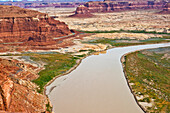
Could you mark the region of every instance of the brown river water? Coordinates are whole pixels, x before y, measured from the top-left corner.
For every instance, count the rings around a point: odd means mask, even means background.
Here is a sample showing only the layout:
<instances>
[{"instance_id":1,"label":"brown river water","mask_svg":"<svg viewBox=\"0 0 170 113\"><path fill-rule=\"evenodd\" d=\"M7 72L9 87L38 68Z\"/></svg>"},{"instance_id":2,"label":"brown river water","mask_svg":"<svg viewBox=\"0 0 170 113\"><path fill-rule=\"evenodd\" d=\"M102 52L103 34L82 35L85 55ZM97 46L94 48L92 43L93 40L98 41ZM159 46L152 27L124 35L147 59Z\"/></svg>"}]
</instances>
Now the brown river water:
<instances>
[{"instance_id":1,"label":"brown river water","mask_svg":"<svg viewBox=\"0 0 170 113\"><path fill-rule=\"evenodd\" d=\"M170 42L165 44L155 44L135 46L123 47L114 48L109 50L108 49L106 54L92 55L82 60L80 64L75 70L68 74L64 76L58 78L48 86L46 92L53 106L53 111L56 113L143 113L142 109L138 106L129 88L125 77L123 71L122 65L120 61L121 57L125 54L131 52L144 49L148 49L162 47L166 47L170 46Z\"/></svg>"}]
</instances>

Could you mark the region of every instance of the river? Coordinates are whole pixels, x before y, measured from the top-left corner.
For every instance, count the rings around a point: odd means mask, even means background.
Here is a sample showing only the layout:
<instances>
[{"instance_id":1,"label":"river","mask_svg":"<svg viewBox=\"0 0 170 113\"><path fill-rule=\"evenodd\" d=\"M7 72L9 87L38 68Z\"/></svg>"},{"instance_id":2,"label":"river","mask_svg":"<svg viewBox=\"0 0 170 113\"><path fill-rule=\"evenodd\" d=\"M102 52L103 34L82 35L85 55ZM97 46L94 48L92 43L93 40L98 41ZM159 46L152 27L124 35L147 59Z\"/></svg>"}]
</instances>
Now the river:
<instances>
[{"instance_id":1,"label":"river","mask_svg":"<svg viewBox=\"0 0 170 113\"><path fill-rule=\"evenodd\" d=\"M170 46L170 42L165 44L159 44L141 45L137 46L121 47L115 48L108 50L106 54L92 55L82 60L80 64L75 70L68 74L64 76L58 78L48 86L46 88L46 92L53 106L53 111L56 113L143 113L142 109L138 106L127 84L127 82L123 72L122 64L121 64L120 60L123 55L127 53L139 50Z\"/></svg>"}]
</instances>

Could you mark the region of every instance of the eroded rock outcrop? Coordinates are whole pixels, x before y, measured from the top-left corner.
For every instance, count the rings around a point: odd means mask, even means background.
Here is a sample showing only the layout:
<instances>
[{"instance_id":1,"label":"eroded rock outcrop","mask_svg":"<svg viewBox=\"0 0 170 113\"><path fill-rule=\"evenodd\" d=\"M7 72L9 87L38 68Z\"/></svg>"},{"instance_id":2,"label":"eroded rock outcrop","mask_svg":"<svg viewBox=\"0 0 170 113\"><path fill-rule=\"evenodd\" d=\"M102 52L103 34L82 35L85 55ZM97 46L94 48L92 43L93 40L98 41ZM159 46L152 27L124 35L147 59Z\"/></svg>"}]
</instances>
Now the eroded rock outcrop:
<instances>
[{"instance_id":1,"label":"eroded rock outcrop","mask_svg":"<svg viewBox=\"0 0 170 113\"><path fill-rule=\"evenodd\" d=\"M80 13L82 17L83 14L86 15L88 10L88 14L90 13L103 12L107 12L120 11L129 10L146 9L161 9L165 8L165 6L166 2L162 0L157 1L159 0L154 1L150 0L139 1L137 0L138 1L128 0L107 0L103 1L89 2L88 2L83 5L85 6L79 6L76 11L75 15L77 15L77 17ZM85 10L87 11L84 11Z\"/></svg>"},{"instance_id":2,"label":"eroded rock outcrop","mask_svg":"<svg viewBox=\"0 0 170 113\"><path fill-rule=\"evenodd\" d=\"M0 43L18 42L22 42L23 43L31 41L36 42L54 42L53 39L53 37L58 37L65 36L69 34L71 34L71 32L66 24L63 22L58 21L51 18L46 14L35 11L23 9L18 7L10 6L0 6ZM29 43L32 44L34 43Z\"/></svg>"},{"instance_id":3,"label":"eroded rock outcrop","mask_svg":"<svg viewBox=\"0 0 170 113\"><path fill-rule=\"evenodd\" d=\"M38 76L37 72L38 73L40 69L37 69L40 67L31 66L33 65L23 63L16 60L2 59L0 59L0 111L17 112L33 113L37 113L46 112L46 108L47 100L46 96L38 93L36 92L37 86L31 82L29 81L36 79Z\"/></svg>"},{"instance_id":4,"label":"eroded rock outcrop","mask_svg":"<svg viewBox=\"0 0 170 113\"><path fill-rule=\"evenodd\" d=\"M70 16L72 17L92 17L93 16L88 8L83 5L81 5L78 7L77 8L75 12L75 15Z\"/></svg>"}]
</instances>

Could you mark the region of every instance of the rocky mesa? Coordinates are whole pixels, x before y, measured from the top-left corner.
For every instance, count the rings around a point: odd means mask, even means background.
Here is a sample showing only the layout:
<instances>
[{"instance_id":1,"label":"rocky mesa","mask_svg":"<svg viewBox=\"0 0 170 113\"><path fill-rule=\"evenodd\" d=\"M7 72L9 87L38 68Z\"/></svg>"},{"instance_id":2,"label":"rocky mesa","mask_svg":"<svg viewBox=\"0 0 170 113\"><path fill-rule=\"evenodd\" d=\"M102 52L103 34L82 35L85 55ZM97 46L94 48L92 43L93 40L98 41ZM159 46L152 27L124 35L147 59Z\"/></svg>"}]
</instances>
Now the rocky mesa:
<instances>
[{"instance_id":1,"label":"rocky mesa","mask_svg":"<svg viewBox=\"0 0 170 113\"><path fill-rule=\"evenodd\" d=\"M98 13L105 12L122 11L131 10L148 9L152 9L167 10L167 6L168 2L164 0L154 0L156 1L150 0L141 0L143 1L139 0L105 0L103 1L97 1L91 2L93 1L88 2L83 5L80 6L76 9L75 16L77 16L78 18L79 14L81 18L84 13L85 18L86 17L88 17L85 15L89 15L91 13Z\"/></svg>"},{"instance_id":2,"label":"rocky mesa","mask_svg":"<svg viewBox=\"0 0 170 113\"><path fill-rule=\"evenodd\" d=\"M59 37L71 34L72 33L68 27L64 22L57 21L50 17L46 14L35 11L34 11L13 6L2 6L1 4L0 9L0 42L1 44L6 43L24 43L23 45L27 44L32 45L37 44L41 45L40 41L41 42L45 42L42 44L46 44L55 43L55 42L52 37Z\"/></svg>"}]
</instances>

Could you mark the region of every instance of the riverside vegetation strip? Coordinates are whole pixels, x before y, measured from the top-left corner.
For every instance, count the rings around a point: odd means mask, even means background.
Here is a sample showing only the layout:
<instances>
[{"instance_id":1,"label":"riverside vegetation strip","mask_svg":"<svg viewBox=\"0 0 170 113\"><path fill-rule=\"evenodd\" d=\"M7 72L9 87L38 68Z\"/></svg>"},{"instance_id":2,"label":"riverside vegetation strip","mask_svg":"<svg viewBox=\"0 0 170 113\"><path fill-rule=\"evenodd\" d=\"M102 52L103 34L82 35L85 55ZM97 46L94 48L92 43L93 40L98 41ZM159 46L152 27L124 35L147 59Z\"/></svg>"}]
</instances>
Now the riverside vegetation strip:
<instances>
[{"instance_id":1,"label":"riverside vegetation strip","mask_svg":"<svg viewBox=\"0 0 170 113\"><path fill-rule=\"evenodd\" d=\"M58 53L54 54L42 54L38 55L36 54L31 58L35 61L41 61L46 63L45 68L45 69L39 72L40 77L37 79L32 82L34 82L41 87L40 88L38 91L41 92L43 91L43 87L51 80L58 75L62 74L69 70L71 68L76 64L76 60L79 58L75 57L74 57L68 54L63 54Z\"/></svg>"},{"instance_id":2,"label":"riverside vegetation strip","mask_svg":"<svg viewBox=\"0 0 170 113\"><path fill-rule=\"evenodd\" d=\"M163 36L161 37L153 37L143 40L131 39L127 38L117 39L113 39L105 38L105 37L94 40L90 40L82 43L87 43L94 44L99 43L104 44L108 44L112 46L119 47L127 46L136 45L148 44L161 43L170 42L170 33L158 32L152 31L150 32L142 30L141 31L139 30L113 30L111 31L81 31L79 32L90 33L98 34L103 33L124 33L122 32L127 33L137 33L141 34L139 33L152 34L159 34Z\"/></svg>"},{"instance_id":3,"label":"riverside vegetation strip","mask_svg":"<svg viewBox=\"0 0 170 113\"><path fill-rule=\"evenodd\" d=\"M104 38L100 39L86 42L83 43L89 43L93 44L97 43L106 44L111 44L109 45L119 47L126 46L137 45L148 44L161 43L170 42L170 40L165 38L152 38L144 40L139 40L141 41L136 40L128 39L130 40L122 39L113 39ZM139 41L137 42L132 42L134 41ZM128 41L130 42L127 42Z\"/></svg>"},{"instance_id":4,"label":"riverside vegetation strip","mask_svg":"<svg viewBox=\"0 0 170 113\"><path fill-rule=\"evenodd\" d=\"M128 46L135 45L150 44L161 43L170 42L170 35L165 35L164 37L164 35L161 37L153 37L143 40L131 39L127 38L115 39L104 38L103 36L103 38L99 38L94 40L90 40L82 43L96 44L99 43L104 44L108 44L112 46L119 47ZM94 31L94 33L114 33L111 31L104 31L98 32L100 31ZM86 32L88 32L87 30Z\"/></svg>"},{"instance_id":5,"label":"riverside vegetation strip","mask_svg":"<svg viewBox=\"0 0 170 113\"><path fill-rule=\"evenodd\" d=\"M80 32L89 33L120 33L124 32L129 33L140 33L153 34L163 34L170 35L170 33L162 32L151 31L139 30L124 30L120 29L122 30L118 30L104 31L87 31L79 30Z\"/></svg>"},{"instance_id":6,"label":"riverside vegetation strip","mask_svg":"<svg viewBox=\"0 0 170 113\"><path fill-rule=\"evenodd\" d=\"M128 81L131 85L133 92L137 97L138 102L142 105L144 103L151 104L151 106L145 106L145 108L147 112L160 113L169 113L170 111L170 104L169 100L170 96L170 86L169 88L170 80L170 74L169 76L170 70L170 47L166 48L162 48L146 50L136 52L129 54L125 56L125 63L124 61L125 66L124 69L128 79Z\"/></svg>"}]
</instances>

